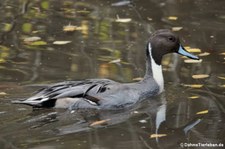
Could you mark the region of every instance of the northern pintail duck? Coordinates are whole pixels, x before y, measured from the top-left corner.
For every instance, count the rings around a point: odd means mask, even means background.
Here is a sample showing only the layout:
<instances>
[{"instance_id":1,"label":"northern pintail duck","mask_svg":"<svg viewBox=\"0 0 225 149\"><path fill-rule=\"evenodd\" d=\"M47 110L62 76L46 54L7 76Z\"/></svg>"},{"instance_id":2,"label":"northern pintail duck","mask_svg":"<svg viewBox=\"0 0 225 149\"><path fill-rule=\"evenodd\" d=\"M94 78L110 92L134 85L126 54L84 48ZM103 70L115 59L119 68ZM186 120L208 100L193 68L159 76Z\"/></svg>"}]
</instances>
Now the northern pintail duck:
<instances>
[{"instance_id":1,"label":"northern pintail duck","mask_svg":"<svg viewBox=\"0 0 225 149\"><path fill-rule=\"evenodd\" d=\"M122 108L127 107L133 105L139 101L161 93L164 89L164 82L163 78L161 62L164 55L170 53L177 53L192 59L198 59L198 57L193 55L186 51L180 43L179 37L169 30L163 29L155 32L151 35L146 48L146 71L145 75L141 81L132 83L122 83L116 82L112 80L106 79L89 79L81 81L69 81L53 84L46 87L38 91L36 94L29 98L24 100L19 100L12 102L15 103L24 104L34 106L32 107L47 108L54 107L58 108L81 109L85 108L106 109Z\"/></svg>"}]
</instances>

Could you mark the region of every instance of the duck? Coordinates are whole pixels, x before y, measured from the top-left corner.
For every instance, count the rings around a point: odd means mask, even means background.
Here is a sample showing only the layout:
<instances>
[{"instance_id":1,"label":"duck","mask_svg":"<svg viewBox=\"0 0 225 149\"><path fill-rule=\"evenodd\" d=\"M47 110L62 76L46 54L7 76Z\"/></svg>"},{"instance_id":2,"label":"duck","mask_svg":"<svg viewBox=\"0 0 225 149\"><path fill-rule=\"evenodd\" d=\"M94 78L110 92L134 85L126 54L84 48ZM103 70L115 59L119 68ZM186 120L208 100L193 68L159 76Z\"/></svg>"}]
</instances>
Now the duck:
<instances>
[{"instance_id":1,"label":"duck","mask_svg":"<svg viewBox=\"0 0 225 149\"><path fill-rule=\"evenodd\" d=\"M158 95L164 91L164 82L162 68L162 59L164 55L171 53L176 53L187 57L191 59L199 60L198 57L188 52L182 45L179 38L175 33L168 29L161 29L157 30L151 34L149 39L145 50L146 58L146 69L144 77L140 81L128 83L122 83L118 82L108 79L89 79L78 81L66 81L49 85L39 90L32 96L26 99L14 100L13 103L18 104L23 104L31 106L35 108L61 108L73 110L78 109L121 109L132 106L141 101L145 99L151 99L150 97Z\"/></svg>"}]
</instances>

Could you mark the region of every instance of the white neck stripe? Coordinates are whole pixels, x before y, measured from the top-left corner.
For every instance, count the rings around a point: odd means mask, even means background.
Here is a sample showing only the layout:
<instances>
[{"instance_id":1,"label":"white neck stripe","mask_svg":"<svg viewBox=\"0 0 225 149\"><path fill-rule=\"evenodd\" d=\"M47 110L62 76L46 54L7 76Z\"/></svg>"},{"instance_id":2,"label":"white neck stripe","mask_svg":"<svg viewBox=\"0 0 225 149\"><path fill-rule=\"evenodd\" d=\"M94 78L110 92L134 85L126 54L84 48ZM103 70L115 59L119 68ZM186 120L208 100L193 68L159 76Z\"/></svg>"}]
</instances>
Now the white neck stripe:
<instances>
[{"instance_id":1,"label":"white neck stripe","mask_svg":"<svg viewBox=\"0 0 225 149\"><path fill-rule=\"evenodd\" d=\"M152 56L152 49L151 44L150 42L148 46L149 54L151 61L152 74L154 79L159 86L160 90L159 93L161 93L163 91L164 87L164 81L162 71L162 66L157 64L156 63Z\"/></svg>"}]
</instances>

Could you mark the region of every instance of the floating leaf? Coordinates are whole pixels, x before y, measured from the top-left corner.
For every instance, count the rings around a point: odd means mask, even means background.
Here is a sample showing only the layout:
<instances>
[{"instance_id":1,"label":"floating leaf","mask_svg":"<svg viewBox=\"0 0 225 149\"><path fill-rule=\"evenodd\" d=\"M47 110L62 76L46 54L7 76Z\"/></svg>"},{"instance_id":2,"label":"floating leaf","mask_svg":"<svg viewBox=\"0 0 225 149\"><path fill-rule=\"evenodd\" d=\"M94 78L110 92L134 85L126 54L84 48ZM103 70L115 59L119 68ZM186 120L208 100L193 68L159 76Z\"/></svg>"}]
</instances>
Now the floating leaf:
<instances>
[{"instance_id":1,"label":"floating leaf","mask_svg":"<svg viewBox=\"0 0 225 149\"><path fill-rule=\"evenodd\" d=\"M43 41L36 41L32 42L27 42L26 44L33 46L40 46L47 45L47 42Z\"/></svg>"},{"instance_id":2,"label":"floating leaf","mask_svg":"<svg viewBox=\"0 0 225 149\"><path fill-rule=\"evenodd\" d=\"M156 138L163 137L167 136L167 134L152 134L151 133L150 138Z\"/></svg>"},{"instance_id":3,"label":"floating leaf","mask_svg":"<svg viewBox=\"0 0 225 149\"><path fill-rule=\"evenodd\" d=\"M115 59L117 60L113 60L108 63L120 63L121 61L121 59Z\"/></svg>"},{"instance_id":4,"label":"floating leaf","mask_svg":"<svg viewBox=\"0 0 225 149\"><path fill-rule=\"evenodd\" d=\"M111 120L112 119L108 119L104 120L96 121L90 124L90 126L93 126L105 124L107 122Z\"/></svg>"},{"instance_id":5,"label":"floating leaf","mask_svg":"<svg viewBox=\"0 0 225 149\"><path fill-rule=\"evenodd\" d=\"M41 7L44 9L48 9L49 7L49 2L48 1L45 1L41 2Z\"/></svg>"},{"instance_id":6,"label":"floating leaf","mask_svg":"<svg viewBox=\"0 0 225 149\"><path fill-rule=\"evenodd\" d=\"M13 26L12 24L6 23L5 22L3 29L3 31L7 32L11 31L11 30Z\"/></svg>"},{"instance_id":7,"label":"floating leaf","mask_svg":"<svg viewBox=\"0 0 225 149\"><path fill-rule=\"evenodd\" d=\"M197 56L207 56L211 54L207 52L206 52L202 53L201 53Z\"/></svg>"},{"instance_id":8,"label":"floating leaf","mask_svg":"<svg viewBox=\"0 0 225 149\"><path fill-rule=\"evenodd\" d=\"M220 55L225 55L225 52L221 52L223 53L220 53Z\"/></svg>"},{"instance_id":9,"label":"floating leaf","mask_svg":"<svg viewBox=\"0 0 225 149\"><path fill-rule=\"evenodd\" d=\"M218 76L219 79L225 80L225 77Z\"/></svg>"},{"instance_id":10,"label":"floating leaf","mask_svg":"<svg viewBox=\"0 0 225 149\"><path fill-rule=\"evenodd\" d=\"M80 27L72 25L69 24L69 25L64 26L63 29L64 32L72 32L78 30L82 30L82 27Z\"/></svg>"},{"instance_id":11,"label":"floating leaf","mask_svg":"<svg viewBox=\"0 0 225 149\"><path fill-rule=\"evenodd\" d=\"M135 81L140 81L144 79L142 77L138 77L136 78L131 79Z\"/></svg>"},{"instance_id":12,"label":"floating leaf","mask_svg":"<svg viewBox=\"0 0 225 149\"><path fill-rule=\"evenodd\" d=\"M133 19L130 18L118 18L115 20L116 22L125 23L129 22Z\"/></svg>"},{"instance_id":13,"label":"floating leaf","mask_svg":"<svg viewBox=\"0 0 225 149\"><path fill-rule=\"evenodd\" d=\"M24 23L22 26L22 31L26 33L30 33L32 30L32 24L30 23Z\"/></svg>"},{"instance_id":14,"label":"floating leaf","mask_svg":"<svg viewBox=\"0 0 225 149\"><path fill-rule=\"evenodd\" d=\"M186 50L189 52L194 53L201 52L201 49L197 48L187 48Z\"/></svg>"},{"instance_id":15,"label":"floating leaf","mask_svg":"<svg viewBox=\"0 0 225 149\"><path fill-rule=\"evenodd\" d=\"M184 62L187 63L201 63L202 61L202 59L198 60L190 59L185 59Z\"/></svg>"},{"instance_id":16,"label":"floating leaf","mask_svg":"<svg viewBox=\"0 0 225 149\"><path fill-rule=\"evenodd\" d=\"M113 3L112 2L111 6L123 6L131 4L131 1L121 1Z\"/></svg>"},{"instance_id":17,"label":"floating leaf","mask_svg":"<svg viewBox=\"0 0 225 149\"><path fill-rule=\"evenodd\" d=\"M8 94L4 92L0 92L1 97L2 96L6 95Z\"/></svg>"},{"instance_id":18,"label":"floating leaf","mask_svg":"<svg viewBox=\"0 0 225 149\"><path fill-rule=\"evenodd\" d=\"M24 39L24 42L32 42L36 41L41 40L41 38L36 36L32 36L34 37L28 37Z\"/></svg>"},{"instance_id":19,"label":"floating leaf","mask_svg":"<svg viewBox=\"0 0 225 149\"><path fill-rule=\"evenodd\" d=\"M192 96L187 98L193 99L196 99L200 97L196 95L197 96Z\"/></svg>"},{"instance_id":20,"label":"floating leaf","mask_svg":"<svg viewBox=\"0 0 225 149\"><path fill-rule=\"evenodd\" d=\"M172 27L172 31L179 31L184 28L182 27Z\"/></svg>"},{"instance_id":21,"label":"floating leaf","mask_svg":"<svg viewBox=\"0 0 225 149\"><path fill-rule=\"evenodd\" d=\"M204 110L204 111L197 112L196 114L207 114L208 112L208 110Z\"/></svg>"},{"instance_id":22,"label":"floating leaf","mask_svg":"<svg viewBox=\"0 0 225 149\"><path fill-rule=\"evenodd\" d=\"M204 86L201 84L184 84L184 86L194 88L200 88Z\"/></svg>"},{"instance_id":23,"label":"floating leaf","mask_svg":"<svg viewBox=\"0 0 225 149\"><path fill-rule=\"evenodd\" d=\"M71 41L54 41L53 44L58 45L63 45L73 42Z\"/></svg>"},{"instance_id":24,"label":"floating leaf","mask_svg":"<svg viewBox=\"0 0 225 149\"><path fill-rule=\"evenodd\" d=\"M192 78L197 79L201 79L208 78L210 76L207 74L199 74L195 75L192 75Z\"/></svg>"},{"instance_id":25,"label":"floating leaf","mask_svg":"<svg viewBox=\"0 0 225 149\"><path fill-rule=\"evenodd\" d=\"M177 20L179 18L175 16L170 16L169 15L168 20Z\"/></svg>"}]
</instances>

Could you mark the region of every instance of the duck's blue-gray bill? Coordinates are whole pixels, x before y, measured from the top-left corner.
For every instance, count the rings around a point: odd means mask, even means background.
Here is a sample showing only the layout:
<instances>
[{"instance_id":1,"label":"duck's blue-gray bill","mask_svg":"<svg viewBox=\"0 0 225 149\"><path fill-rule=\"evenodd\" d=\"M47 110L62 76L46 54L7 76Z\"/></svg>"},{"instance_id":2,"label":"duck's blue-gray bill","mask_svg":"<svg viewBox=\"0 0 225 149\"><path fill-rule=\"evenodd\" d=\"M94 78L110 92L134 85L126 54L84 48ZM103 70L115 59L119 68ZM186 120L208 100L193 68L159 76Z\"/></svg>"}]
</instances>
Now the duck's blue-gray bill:
<instances>
[{"instance_id":1,"label":"duck's blue-gray bill","mask_svg":"<svg viewBox=\"0 0 225 149\"><path fill-rule=\"evenodd\" d=\"M182 54L180 55L187 56L189 58L198 60L200 59L196 56L186 51L182 45L181 44L177 53Z\"/></svg>"}]
</instances>

